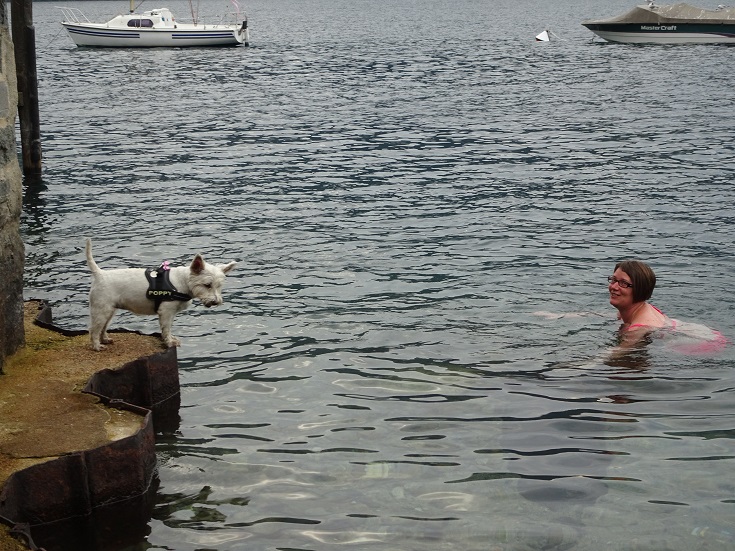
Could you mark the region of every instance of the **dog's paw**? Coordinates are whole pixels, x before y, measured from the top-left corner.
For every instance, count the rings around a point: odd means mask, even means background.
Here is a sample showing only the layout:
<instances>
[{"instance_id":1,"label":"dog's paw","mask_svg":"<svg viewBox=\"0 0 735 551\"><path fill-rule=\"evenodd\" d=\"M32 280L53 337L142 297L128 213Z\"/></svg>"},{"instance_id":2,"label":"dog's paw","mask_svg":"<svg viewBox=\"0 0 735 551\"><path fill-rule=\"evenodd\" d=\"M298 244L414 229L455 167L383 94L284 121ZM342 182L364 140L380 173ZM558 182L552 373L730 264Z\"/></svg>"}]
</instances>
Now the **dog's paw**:
<instances>
[{"instance_id":1,"label":"dog's paw","mask_svg":"<svg viewBox=\"0 0 735 551\"><path fill-rule=\"evenodd\" d=\"M106 349L106 346L103 345L98 343L96 344L93 343L91 346L91 349L95 351L102 351Z\"/></svg>"},{"instance_id":2,"label":"dog's paw","mask_svg":"<svg viewBox=\"0 0 735 551\"><path fill-rule=\"evenodd\" d=\"M181 345L181 341L177 338L172 336L165 341L166 345L170 348L174 347L178 347Z\"/></svg>"}]
</instances>

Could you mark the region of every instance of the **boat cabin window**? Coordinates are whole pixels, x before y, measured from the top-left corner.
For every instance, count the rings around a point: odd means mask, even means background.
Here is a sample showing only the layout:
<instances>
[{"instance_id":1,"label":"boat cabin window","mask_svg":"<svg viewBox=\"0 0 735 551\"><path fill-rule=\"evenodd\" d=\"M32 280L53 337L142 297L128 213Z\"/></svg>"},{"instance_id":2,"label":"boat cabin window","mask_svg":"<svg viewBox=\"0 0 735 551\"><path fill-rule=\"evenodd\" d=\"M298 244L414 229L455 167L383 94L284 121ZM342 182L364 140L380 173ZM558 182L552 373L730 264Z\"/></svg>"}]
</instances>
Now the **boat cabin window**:
<instances>
[{"instance_id":1,"label":"boat cabin window","mask_svg":"<svg viewBox=\"0 0 735 551\"><path fill-rule=\"evenodd\" d=\"M152 19L144 19L140 18L138 19L132 19L128 21L127 25L130 27L153 27L154 25Z\"/></svg>"}]
</instances>

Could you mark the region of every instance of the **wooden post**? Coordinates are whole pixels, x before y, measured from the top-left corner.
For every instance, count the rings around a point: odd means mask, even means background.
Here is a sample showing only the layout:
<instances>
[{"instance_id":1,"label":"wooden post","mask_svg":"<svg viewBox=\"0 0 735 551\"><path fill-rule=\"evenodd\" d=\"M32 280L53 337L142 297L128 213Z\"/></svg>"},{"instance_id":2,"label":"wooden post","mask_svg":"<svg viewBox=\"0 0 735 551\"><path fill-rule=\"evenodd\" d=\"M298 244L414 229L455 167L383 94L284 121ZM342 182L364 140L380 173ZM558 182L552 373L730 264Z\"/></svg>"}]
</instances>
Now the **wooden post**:
<instances>
[{"instance_id":1,"label":"wooden post","mask_svg":"<svg viewBox=\"0 0 735 551\"><path fill-rule=\"evenodd\" d=\"M21 143L23 163L23 172L24 176L40 177L42 170L42 156L40 134L40 117L39 113L35 42L35 32L32 15L32 0L11 0L12 37L14 45L18 92L18 113L21 135Z\"/></svg>"}]
</instances>

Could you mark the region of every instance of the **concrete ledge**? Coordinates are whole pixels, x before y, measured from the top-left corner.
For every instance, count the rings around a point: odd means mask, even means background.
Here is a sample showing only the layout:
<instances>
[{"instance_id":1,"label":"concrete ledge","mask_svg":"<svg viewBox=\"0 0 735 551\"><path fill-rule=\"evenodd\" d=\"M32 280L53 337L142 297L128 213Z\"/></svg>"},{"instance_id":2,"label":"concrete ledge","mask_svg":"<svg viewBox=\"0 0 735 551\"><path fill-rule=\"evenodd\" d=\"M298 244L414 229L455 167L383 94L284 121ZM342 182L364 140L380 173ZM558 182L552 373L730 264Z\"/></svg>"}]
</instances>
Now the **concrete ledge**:
<instances>
[{"instance_id":1,"label":"concrete ledge","mask_svg":"<svg viewBox=\"0 0 735 551\"><path fill-rule=\"evenodd\" d=\"M136 532L133 522L143 531L150 516L151 497L157 483L154 421L178 419L179 385L176 349L163 349L159 337L118 330L113 336L115 342L102 352L91 351L86 332L65 331L54 326L50 310L44 303L30 302L25 304L26 346L6 361L5 374L0 377L0 521L30 549L43 546L49 549L97 549L96 542L110 544L112 540L134 536ZM6 531L0 530L0 551L19 548ZM123 534L113 535L110 525L116 526ZM115 520L105 524L105 516ZM121 523L126 516L135 518Z\"/></svg>"}]
</instances>

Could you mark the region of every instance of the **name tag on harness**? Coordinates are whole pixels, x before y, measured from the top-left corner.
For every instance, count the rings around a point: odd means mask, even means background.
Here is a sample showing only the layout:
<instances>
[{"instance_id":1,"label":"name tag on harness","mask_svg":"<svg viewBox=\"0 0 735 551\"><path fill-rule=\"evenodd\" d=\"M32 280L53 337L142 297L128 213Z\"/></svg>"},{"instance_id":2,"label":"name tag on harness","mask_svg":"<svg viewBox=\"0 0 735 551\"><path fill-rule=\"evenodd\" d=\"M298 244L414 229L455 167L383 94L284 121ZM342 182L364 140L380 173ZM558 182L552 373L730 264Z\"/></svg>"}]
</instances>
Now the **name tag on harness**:
<instances>
[{"instance_id":1,"label":"name tag on harness","mask_svg":"<svg viewBox=\"0 0 735 551\"><path fill-rule=\"evenodd\" d=\"M188 301L192 299L190 295L179 292L170 281L168 263L164 262L159 267L146 269L145 274L149 283L149 287L146 293L147 298L154 301L156 310L157 310L162 302L175 301Z\"/></svg>"}]
</instances>

